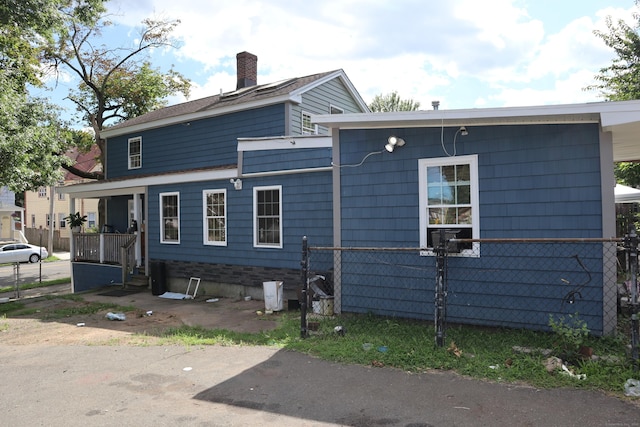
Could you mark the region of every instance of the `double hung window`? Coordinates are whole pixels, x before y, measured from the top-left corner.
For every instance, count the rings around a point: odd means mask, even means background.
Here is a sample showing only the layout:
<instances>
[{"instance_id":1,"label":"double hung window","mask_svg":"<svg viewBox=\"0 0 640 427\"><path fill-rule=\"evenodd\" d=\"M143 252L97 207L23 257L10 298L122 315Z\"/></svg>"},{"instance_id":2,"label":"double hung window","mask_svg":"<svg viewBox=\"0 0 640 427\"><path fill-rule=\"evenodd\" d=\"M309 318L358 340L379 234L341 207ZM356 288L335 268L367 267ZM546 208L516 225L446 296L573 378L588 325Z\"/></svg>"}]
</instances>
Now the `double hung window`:
<instances>
[{"instance_id":1,"label":"double hung window","mask_svg":"<svg viewBox=\"0 0 640 427\"><path fill-rule=\"evenodd\" d=\"M136 137L128 139L128 169L137 169L141 168L142 162L142 137Z\"/></svg>"},{"instance_id":2,"label":"double hung window","mask_svg":"<svg viewBox=\"0 0 640 427\"><path fill-rule=\"evenodd\" d=\"M219 190L203 190L203 219L204 217L203 227L204 245L216 245L223 246L227 244L226 195L226 190L223 189Z\"/></svg>"},{"instance_id":3,"label":"double hung window","mask_svg":"<svg viewBox=\"0 0 640 427\"><path fill-rule=\"evenodd\" d=\"M259 247L282 248L282 186L274 186L272 187L254 187L254 246Z\"/></svg>"},{"instance_id":4,"label":"double hung window","mask_svg":"<svg viewBox=\"0 0 640 427\"><path fill-rule=\"evenodd\" d=\"M179 197L179 193L160 193L160 211L161 215L160 222L160 237L161 243L180 244L180 220Z\"/></svg>"},{"instance_id":5,"label":"double hung window","mask_svg":"<svg viewBox=\"0 0 640 427\"><path fill-rule=\"evenodd\" d=\"M478 172L477 155L429 159L421 159L417 162L419 167L420 215L420 243L422 248L428 248L427 254L433 254L432 250L439 242L440 230L445 229L445 238L479 239ZM468 243L461 243L459 248L463 254L478 255L478 248L476 244Z\"/></svg>"}]
</instances>

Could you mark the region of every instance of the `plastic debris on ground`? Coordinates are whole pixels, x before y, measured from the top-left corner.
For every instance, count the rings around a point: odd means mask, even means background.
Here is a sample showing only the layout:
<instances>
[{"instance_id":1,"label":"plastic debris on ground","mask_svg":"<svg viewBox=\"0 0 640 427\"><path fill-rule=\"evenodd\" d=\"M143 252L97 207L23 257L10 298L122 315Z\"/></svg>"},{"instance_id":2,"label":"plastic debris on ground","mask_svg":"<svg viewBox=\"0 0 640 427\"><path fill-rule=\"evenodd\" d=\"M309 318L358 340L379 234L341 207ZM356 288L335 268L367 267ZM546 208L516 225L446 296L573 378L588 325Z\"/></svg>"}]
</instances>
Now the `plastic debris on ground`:
<instances>
[{"instance_id":1,"label":"plastic debris on ground","mask_svg":"<svg viewBox=\"0 0 640 427\"><path fill-rule=\"evenodd\" d=\"M640 380L633 379L629 379L625 382L624 387L625 395L627 396L636 397L640 397Z\"/></svg>"},{"instance_id":2,"label":"plastic debris on ground","mask_svg":"<svg viewBox=\"0 0 640 427\"><path fill-rule=\"evenodd\" d=\"M217 298L210 298L212 299L207 299L206 302L210 303L214 302L218 302L220 300Z\"/></svg>"},{"instance_id":3,"label":"plastic debris on ground","mask_svg":"<svg viewBox=\"0 0 640 427\"><path fill-rule=\"evenodd\" d=\"M110 320L115 320L122 321L126 320L126 317L124 313L116 313L108 312L105 317Z\"/></svg>"},{"instance_id":4,"label":"plastic debris on ground","mask_svg":"<svg viewBox=\"0 0 640 427\"><path fill-rule=\"evenodd\" d=\"M582 380L586 379L586 374L576 374L569 369L565 364L562 364L562 373L576 379Z\"/></svg>"}]
</instances>

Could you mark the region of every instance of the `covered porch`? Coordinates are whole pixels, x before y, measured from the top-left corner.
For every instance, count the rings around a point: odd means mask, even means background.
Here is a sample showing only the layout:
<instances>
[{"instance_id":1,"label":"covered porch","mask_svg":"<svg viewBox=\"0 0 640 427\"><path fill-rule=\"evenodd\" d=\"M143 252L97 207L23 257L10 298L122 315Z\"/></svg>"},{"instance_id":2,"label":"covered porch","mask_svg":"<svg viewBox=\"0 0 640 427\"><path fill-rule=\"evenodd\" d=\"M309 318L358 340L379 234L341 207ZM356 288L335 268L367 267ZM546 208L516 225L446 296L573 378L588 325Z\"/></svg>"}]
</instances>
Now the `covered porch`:
<instances>
[{"instance_id":1,"label":"covered porch","mask_svg":"<svg viewBox=\"0 0 640 427\"><path fill-rule=\"evenodd\" d=\"M149 282L144 272L148 271L147 258L145 253L146 237L144 232L145 222L147 186L132 186L130 182L109 183L101 182L94 182L60 187L56 190L69 195L69 212L76 212L76 199L103 199L105 215L99 222L99 232L86 232L82 230L71 230L70 251L72 291L79 292L110 285L127 285L134 281L145 285ZM139 275L142 279L134 280Z\"/></svg>"}]
</instances>

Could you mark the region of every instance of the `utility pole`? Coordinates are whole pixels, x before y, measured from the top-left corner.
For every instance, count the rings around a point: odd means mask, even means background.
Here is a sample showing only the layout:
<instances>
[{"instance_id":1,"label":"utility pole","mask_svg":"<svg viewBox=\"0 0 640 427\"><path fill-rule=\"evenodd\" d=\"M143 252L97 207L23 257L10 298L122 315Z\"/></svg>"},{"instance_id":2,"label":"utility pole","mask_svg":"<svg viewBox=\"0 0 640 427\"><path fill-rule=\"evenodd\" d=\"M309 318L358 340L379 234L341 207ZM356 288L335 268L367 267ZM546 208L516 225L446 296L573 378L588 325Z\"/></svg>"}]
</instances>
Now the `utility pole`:
<instances>
[{"instance_id":1,"label":"utility pole","mask_svg":"<svg viewBox=\"0 0 640 427\"><path fill-rule=\"evenodd\" d=\"M54 229L55 221L54 217L55 211L54 213L55 193L55 186L51 184L50 189L50 195L49 200L50 198L49 217L49 235L47 248L49 255L53 255L53 245Z\"/></svg>"}]
</instances>

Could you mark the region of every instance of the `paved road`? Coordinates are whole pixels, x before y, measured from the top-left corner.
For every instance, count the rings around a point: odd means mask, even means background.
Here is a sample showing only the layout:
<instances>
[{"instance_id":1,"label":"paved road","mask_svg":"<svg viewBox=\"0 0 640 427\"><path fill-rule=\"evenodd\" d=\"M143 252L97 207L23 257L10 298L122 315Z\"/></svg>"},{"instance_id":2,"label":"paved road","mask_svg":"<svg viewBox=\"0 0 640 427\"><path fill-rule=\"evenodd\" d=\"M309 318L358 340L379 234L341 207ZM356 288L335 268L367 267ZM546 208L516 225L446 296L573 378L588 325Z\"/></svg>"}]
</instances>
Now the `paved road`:
<instances>
[{"instance_id":1,"label":"paved road","mask_svg":"<svg viewBox=\"0 0 640 427\"><path fill-rule=\"evenodd\" d=\"M290 426L406 426L640 426L640 410L638 406L595 392L572 390L539 390L534 388L469 380L449 372L410 374L392 369L345 365L322 361L302 354L265 347L196 347L44 346L40 345L10 346L0 344L0 393L2 397L1 424L9 426L242 426L267 425Z\"/></svg>"},{"instance_id":2,"label":"paved road","mask_svg":"<svg viewBox=\"0 0 640 427\"><path fill-rule=\"evenodd\" d=\"M18 272L19 284L32 283L37 283L42 277L42 281L64 278L69 278L71 275L69 257L68 253L55 253L60 259L59 261L38 263L20 263ZM0 286L14 286L16 278L16 270L14 265L4 265L0 267Z\"/></svg>"}]
</instances>

